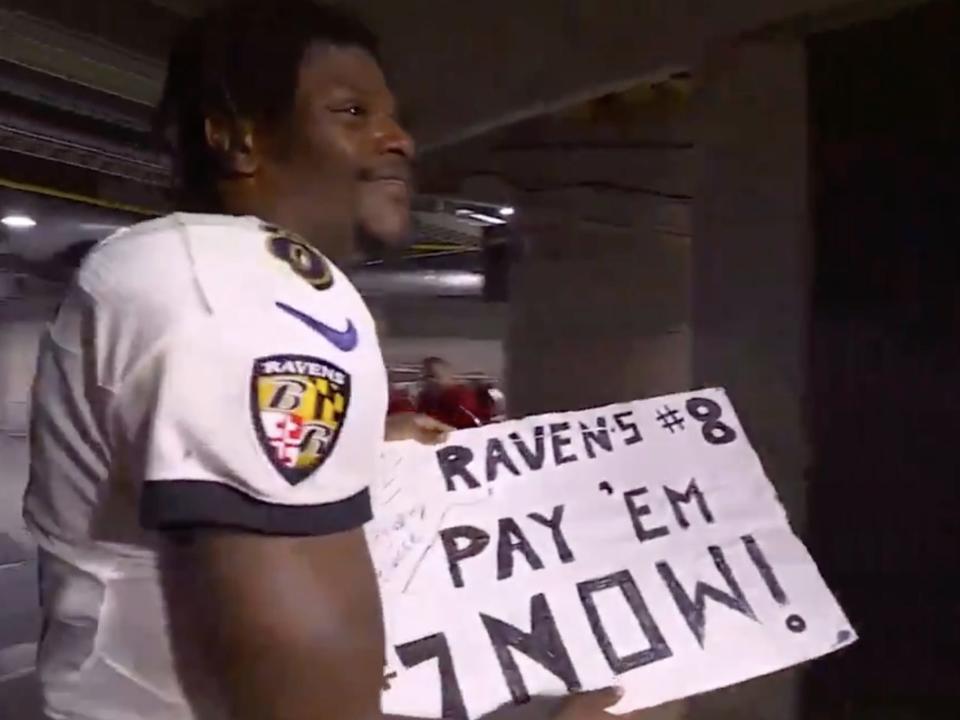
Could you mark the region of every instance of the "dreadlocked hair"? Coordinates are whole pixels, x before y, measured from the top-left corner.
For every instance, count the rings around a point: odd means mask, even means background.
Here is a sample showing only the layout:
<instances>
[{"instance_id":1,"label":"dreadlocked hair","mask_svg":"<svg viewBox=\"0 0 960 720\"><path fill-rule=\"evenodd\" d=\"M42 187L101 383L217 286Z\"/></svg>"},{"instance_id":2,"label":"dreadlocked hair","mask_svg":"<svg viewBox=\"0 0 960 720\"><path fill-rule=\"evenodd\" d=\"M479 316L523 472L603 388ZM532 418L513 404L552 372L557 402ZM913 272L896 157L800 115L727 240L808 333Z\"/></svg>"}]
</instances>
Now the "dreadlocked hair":
<instances>
[{"instance_id":1,"label":"dreadlocked hair","mask_svg":"<svg viewBox=\"0 0 960 720\"><path fill-rule=\"evenodd\" d=\"M154 122L161 141L174 159L176 201L181 210L214 211L218 204L216 186L223 173L223 162L207 143L205 125L207 118L221 118L233 122L244 120L268 127L277 127L290 118L295 102L300 68L307 49L316 43L340 47L359 47L379 59L378 39L364 23L347 11L306 0L232 0L190 22L176 42L170 55L166 84Z\"/></svg>"}]
</instances>

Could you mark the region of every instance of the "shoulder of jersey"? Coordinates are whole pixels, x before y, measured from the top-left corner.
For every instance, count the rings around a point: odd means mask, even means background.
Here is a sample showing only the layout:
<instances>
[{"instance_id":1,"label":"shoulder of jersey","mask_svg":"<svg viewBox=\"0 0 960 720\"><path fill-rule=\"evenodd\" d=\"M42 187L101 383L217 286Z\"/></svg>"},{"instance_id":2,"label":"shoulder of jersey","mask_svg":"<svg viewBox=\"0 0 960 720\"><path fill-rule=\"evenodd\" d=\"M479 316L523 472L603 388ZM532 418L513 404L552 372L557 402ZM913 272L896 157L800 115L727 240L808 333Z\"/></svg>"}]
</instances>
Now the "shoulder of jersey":
<instances>
[{"instance_id":1,"label":"shoulder of jersey","mask_svg":"<svg viewBox=\"0 0 960 720\"><path fill-rule=\"evenodd\" d=\"M148 296L176 298L181 302L196 295L195 276L196 269L191 245L212 236L221 239L228 233L236 248L243 244L243 236L262 240L266 234L252 218L239 218L182 214L178 213L140 223L119 231L97 245L83 263L77 277L79 285L95 297L119 300Z\"/></svg>"}]
</instances>

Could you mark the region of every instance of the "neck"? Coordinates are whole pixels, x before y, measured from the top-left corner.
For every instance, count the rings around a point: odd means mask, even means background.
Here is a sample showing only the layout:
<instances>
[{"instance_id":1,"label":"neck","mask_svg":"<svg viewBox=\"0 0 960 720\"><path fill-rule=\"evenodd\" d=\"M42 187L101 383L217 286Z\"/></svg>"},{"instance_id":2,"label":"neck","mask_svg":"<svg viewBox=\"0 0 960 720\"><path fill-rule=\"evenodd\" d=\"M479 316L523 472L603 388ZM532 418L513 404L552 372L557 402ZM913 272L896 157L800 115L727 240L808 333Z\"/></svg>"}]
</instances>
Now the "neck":
<instances>
[{"instance_id":1,"label":"neck","mask_svg":"<svg viewBox=\"0 0 960 720\"><path fill-rule=\"evenodd\" d=\"M318 213L315 208L300 208L296 202L288 201L278 194L263 193L245 185L223 183L220 188L218 212L231 215L250 215L294 233L302 238L333 261L339 263L348 261L354 252L355 232L351 223L333 213Z\"/></svg>"}]
</instances>

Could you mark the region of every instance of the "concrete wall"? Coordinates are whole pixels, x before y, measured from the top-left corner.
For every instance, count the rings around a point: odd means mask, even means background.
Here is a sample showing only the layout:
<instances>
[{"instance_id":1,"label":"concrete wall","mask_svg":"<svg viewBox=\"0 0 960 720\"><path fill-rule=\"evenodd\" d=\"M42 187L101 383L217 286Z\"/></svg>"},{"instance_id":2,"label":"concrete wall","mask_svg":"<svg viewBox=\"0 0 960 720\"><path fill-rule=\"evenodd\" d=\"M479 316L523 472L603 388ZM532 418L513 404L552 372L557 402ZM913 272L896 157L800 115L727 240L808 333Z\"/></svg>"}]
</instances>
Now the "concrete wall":
<instances>
[{"instance_id":1,"label":"concrete wall","mask_svg":"<svg viewBox=\"0 0 960 720\"><path fill-rule=\"evenodd\" d=\"M431 160L425 174L438 190L518 207L517 232L523 246L519 261L512 270L506 349L507 401L512 416L584 407L689 388L692 376L690 299L692 200L697 164L685 94L650 92L635 103L589 108L535 120ZM676 703L644 714L645 720L665 720L683 717L685 704Z\"/></svg>"},{"instance_id":2,"label":"concrete wall","mask_svg":"<svg viewBox=\"0 0 960 720\"><path fill-rule=\"evenodd\" d=\"M507 309L504 303L485 303L476 298L451 298L403 297L386 295L367 298L377 319L381 345L388 369L418 366L425 357L438 356L447 359L458 373L483 374L501 384L504 375L504 343L507 321Z\"/></svg>"},{"instance_id":3,"label":"concrete wall","mask_svg":"<svg viewBox=\"0 0 960 720\"><path fill-rule=\"evenodd\" d=\"M807 326L810 296L811 224L808 191L808 134L805 49L800 41L746 43L717 56L704 67L703 90L699 99L697 140L699 163L694 220L694 377L699 384L722 384L728 388L751 435L795 519L803 516L803 473L808 461L802 409L807 359Z\"/></svg>"},{"instance_id":4,"label":"concrete wall","mask_svg":"<svg viewBox=\"0 0 960 720\"><path fill-rule=\"evenodd\" d=\"M507 374L511 413L517 415L578 408L687 388L690 381L690 337L688 319L689 239L660 235L653 226L651 209L650 227L618 231L583 227L565 212L549 218L541 211L538 224L529 223L531 236L525 257L515 272L507 348Z\"/></svg>"},{"instance_id":5,"label":"concrete wall","mask_svg":"<svg viewBox=\"0 0 960 720\"><path fill-rule=\"evenodd\" d=\"M21 517L22 496L27 482L28 462L28 444L24 435L30 384L32 380L39 338L44 326L36 307L0 302L0 717L31 719L36 716L32 709L38 707L35 684L30 673L35 653L35 644L39 629L34 551Z\"/></svg>"},{"instance_id":6,"label":"concrete wall","mask_svg":"<svg viewBox=\"0 0 960 720\"><path fill-rule=\"evenodd\" d=\"M698 99L696 140L699 159L694 216L693 291L693 375L697 385L725 386L785 505L795 528L803 529L805 477L810 458L803 412L806 379L811 225L808 198L808 126L805 49L799 40L764 42L746 42L710 56L701 68L702 87ZM756 681L691 702L689 716L745 720L786 720L797 715L798 671Z\"/></svg>"},{"instance_id":7,"label":"concrete wall","mask_svg":"<svg viewBox=\"0 0 960 720\"><path fill-rule=\"evenodd\" d=\"M685 80L678 80L671 88L650 88L633 93L633 99L540 118L429 159L424 172L429 189L518 207L517 232L523 248L512 272L506 352L507 392L512 415L588 406L688 388L691 380L690 337L691 210L696 158L693 147Z\"/></svg>"},{"instance_id":8,"label":"concrete wall","mask_svg":"<svg viewBox=\"0 0 960 720\"><path fill-rule=\"evenodd\" d=\"M453 142L660 74L672 68L694 65L714 41L806 22L809 18L905 4L916 0L606 0L599 4L593 0L490 0L480 3L427 0L352 0L349 4L364 13L383 36L386 60L400 97L414 113L413 126L423 143L433 145ZM165 52L176 30L177 17L159 10L158 4L173 4L185 12L209 4L209 0L162 0L142 1L88 0L81 4L64 0L5 0L3 5L19 13L11 18L0 46L0 54L17 63L148 105L156 101L162 89ZM72 33L56 29L58 24L74 29ZM50 50L70 47L72 54Z\"/></svg>"},{"instance_id":9,"label":"concrete wall","mask_svg":"<svg viewBox=\"0 0 960 720\"><path fill-rule=\"evenodd\" d=\"M810 216L808 205L806 60L802 41L774 37L731 42L708 53L693 71L695 91L690 102L635 108L616 125L578 126L567 118L542 119L465 146L432 165L436 182L449 185L459 174L463 195L517 205L525 245L524 255L514 273L507 349L508 394L514 414L566 409L708 385L726 386L796 526L802 528L808 451L803 418L809 278ZM786 673L661 710L668 716L788 720L797 714L797 675Z\"/></svg>"},{"instance_id":10,"label":"concrete wall","mask_svg":"<svg viewBox=\"0 0 960 720\"><path fill-rule=\"evenodd\" d=\"M427 0L355 0L355 4L383 32L386 56L400 96L413 111L413 126L424 145L449 144L613 90L629 86L641 79L660 76L674 68L698 65L706 49L727 39L794 26L803 27L808 21L847 17L860 12L874 13L915 0L728 0L709 2L693 0L575 0L559 3L555 0L490 0L480 3Z\"/></svg>"},{"instance_id":11,"label":"concrete wall","mask_svg":"<svg viewBox=\"0 0 960 720\"><path fill-rule=\"evenodd\" d=\"M0 537L5 535L22 544L27 544L27 535L20 516L21 498L26 485L28 468L27 426L30 390L34 373L40 337L44 329L44 322L37 307L21 306L19 312L11 313L9 304L0 314Z\"/></svg>"},{"instance_id":12,"label":"concrete wall","mask_svg":"<svg viewBox=\"0 0 960 720\"><path fill-rule=\"evenodd\" d=\"M11 432L22 433L26 430L27 410L30 387L34 373L40 337L44 328L43 323L37 320L9 320L0 320L0 432Z\"/></svg>"}]
</instances>

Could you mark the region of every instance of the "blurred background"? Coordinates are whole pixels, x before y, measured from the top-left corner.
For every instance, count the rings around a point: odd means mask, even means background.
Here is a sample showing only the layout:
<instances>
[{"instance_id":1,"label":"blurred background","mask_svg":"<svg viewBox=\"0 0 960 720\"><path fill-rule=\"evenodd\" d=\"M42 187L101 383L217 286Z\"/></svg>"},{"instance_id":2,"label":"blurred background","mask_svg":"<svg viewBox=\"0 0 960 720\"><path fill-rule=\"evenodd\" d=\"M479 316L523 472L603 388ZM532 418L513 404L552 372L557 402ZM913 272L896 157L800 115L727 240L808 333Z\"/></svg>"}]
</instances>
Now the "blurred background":
<instances>
[{"instance_id":1,"label":"blurred background","mask_svg":"<svg viewBox=\"0 0 960 720\"><path fill-rule=\"evenodd\" d=\"M442 358L457 387L482 388L494 402L489 419L582 407L708 385L726 386L797 527L863 638L852 649L809 666L662 709L658 717L769 719L955 718L960 622L955 580L960 561L960 464L954 442L960 430L960 139L960 3L950 0L499 0L469 3L428 0L351 0L383 36L387 65L421 147L415 236L410 249L355 270L355 280L375 310L398 403L419 401L426 357ZM116 229L167 211L168 163L150 139L150 117L162 85L165 54L179 25L207 3L197 0L0 0L0 718L29 718L32 654L37 631L32 552L18 517L26 478L28 399L38 339L84 251Z\"/></svg>"}]
</instances>

